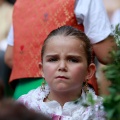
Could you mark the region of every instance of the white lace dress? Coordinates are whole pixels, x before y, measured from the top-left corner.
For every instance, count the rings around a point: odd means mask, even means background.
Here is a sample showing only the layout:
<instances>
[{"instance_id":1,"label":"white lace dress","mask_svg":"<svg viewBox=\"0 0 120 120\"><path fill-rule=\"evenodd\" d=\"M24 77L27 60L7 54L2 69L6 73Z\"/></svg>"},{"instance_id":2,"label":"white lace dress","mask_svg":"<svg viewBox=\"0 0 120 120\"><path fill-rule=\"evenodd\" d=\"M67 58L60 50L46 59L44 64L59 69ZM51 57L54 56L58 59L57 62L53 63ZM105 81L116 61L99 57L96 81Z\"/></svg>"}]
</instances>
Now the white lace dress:
<instances>
[{"instance_id":1,"label":"white lace dress","mask_svg":"<svg viewBox=\"0 0 120 120\"><path fill-rule=\"evenodd\" d=\"M21 96L17 101L22 103L28 107L30 109L32 109L38 112L41 112L46 115L50 117L54 120L105 120L104 117L105 114L104 113L102 105L102 98L95 95L96 94L92 91L94 90L89 89L89 92L92 94L93 98L96 102L93 106L91 105L86 106L84 105L87 101L86 95L84 91L82 89L82 93L80 98L76 102L70 101L72 102L66 102L62 108L61 106L57 101L43 102L44 98L46 98L49 93L49 88L50 87L46 86L44 91L43 92L39 86L36 90L32 90L27 94Z\"/></svg>"}]
</instances>

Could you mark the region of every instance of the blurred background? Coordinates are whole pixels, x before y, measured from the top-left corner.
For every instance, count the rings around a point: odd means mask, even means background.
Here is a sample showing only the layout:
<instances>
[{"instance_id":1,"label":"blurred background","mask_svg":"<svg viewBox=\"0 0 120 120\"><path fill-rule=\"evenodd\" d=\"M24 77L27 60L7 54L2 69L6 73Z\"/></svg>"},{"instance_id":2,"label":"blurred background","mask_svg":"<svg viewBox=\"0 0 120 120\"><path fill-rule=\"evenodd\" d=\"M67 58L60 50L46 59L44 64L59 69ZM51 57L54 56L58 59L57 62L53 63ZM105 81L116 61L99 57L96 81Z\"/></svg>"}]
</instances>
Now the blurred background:
<instances>
[{"instance_id":1,"label":"blurred background","mask_svg":"<svg viewBox=\"0 0 120 120\"><path fill-rule=\"evenodd\" d=\"M119 23L120 23L120 0L103 0L107 13L109 17L109 19L113 28L114 31L116 25ZM110 84L111 83L107 80L103 71L103 67L104 69L105 65L103 65L99 63L98 62L97 77L99 85L99 91L100 95L109 95L108 87Z\"/></svg>"},{"instance_id":2,"label":"blurred background","mask_svg":"<svg viewBox=\"0 0 120 120\"><path fill-rule=\"evenodd\" d=\"M11 71L11 69L5 64L4 60L4 56L7 45L7 38L11 24L12 24L12 20L13 6L15 2L15 0L0 0L0 83L4 86L5 90L5 95L7 96L12 94L12 90L9 85L8 82Z\"/></svg>"}]
</instances>

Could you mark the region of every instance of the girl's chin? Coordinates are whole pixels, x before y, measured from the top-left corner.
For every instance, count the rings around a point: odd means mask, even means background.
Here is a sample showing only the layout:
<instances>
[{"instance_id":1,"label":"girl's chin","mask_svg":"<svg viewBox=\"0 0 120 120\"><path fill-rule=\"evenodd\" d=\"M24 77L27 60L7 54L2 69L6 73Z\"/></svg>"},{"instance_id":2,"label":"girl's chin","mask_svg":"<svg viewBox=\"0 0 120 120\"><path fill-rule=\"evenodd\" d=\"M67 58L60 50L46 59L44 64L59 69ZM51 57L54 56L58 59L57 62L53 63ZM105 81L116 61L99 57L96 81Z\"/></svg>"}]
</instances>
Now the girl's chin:
<instances>
[{"instance_id":1,"label":"girl's chin","mask_svg":"<svg viewBox=\"0 0 120 120\"><path fill-rule=\"evenodd\" d=\"M63 85L58 85L55 87L56 91L65 91L69 88L67 86Z\"/></svg>"},{"instance_id":2,"label":"girl's chin","mask_svg":"<svg viewBox=\"0 0 120 120\"><path fill-rule=\"evenodd\" d=\"M61 92L69 92L70 90L70 88L68 86L64 85L58 85L57 87L56 85L56 89L55 87L56 91Z\"/></svg>"}]
</instances>

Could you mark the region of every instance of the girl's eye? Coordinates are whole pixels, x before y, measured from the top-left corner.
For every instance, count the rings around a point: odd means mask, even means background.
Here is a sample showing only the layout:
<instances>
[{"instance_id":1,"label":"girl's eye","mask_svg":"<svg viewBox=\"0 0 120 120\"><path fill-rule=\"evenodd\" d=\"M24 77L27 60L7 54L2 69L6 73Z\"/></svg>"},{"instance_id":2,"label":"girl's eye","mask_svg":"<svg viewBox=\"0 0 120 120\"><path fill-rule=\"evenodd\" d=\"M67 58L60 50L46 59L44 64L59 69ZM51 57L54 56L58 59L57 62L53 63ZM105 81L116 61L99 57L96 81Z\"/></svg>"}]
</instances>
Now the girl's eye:
<instances>
[{"instance_id":1,"label":"girl's eye","mask_svg":"<svg viewBox=\"0 0 120 120\"><path fill-rule=\"evenodd\" d=\"M68 61L70 62L77 63L80 61L76 58L70 58Z\"/></svg>"},{"instance_id":2,"label":"girl's eye","mask_svg":"<svg viewBox=\"0 0 120 120\"><path fill-rule=\"evenodd\" d=\"M51 62L55 62L59 60L56 58L50 58L46 61Z\"/></svg>"}]
</instances>

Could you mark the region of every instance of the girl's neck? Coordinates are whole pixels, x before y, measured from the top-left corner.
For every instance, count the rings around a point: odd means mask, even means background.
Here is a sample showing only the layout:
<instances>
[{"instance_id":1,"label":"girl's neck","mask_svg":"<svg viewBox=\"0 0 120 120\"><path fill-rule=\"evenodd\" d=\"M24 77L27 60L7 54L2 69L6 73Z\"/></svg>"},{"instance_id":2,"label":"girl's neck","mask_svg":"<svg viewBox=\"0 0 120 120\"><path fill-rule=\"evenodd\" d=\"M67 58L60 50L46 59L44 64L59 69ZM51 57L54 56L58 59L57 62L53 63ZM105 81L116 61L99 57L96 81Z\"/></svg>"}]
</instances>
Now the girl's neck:
<instances>
[{"instance_id":1,"label":"girl's neck","mask_svg":"<svg viewBox=\"0 0 120 120\"><path fill-rule=\"evenodd\" d=\"M73 93L75 94L71 93L57 93L49 92L51 93L47 96L46 101L50 101L54 100L58 102L58 104L59 102L61 106L65 106L63 105L67 102L73 101L73 102L77 100L79 97L80 99L81 93L81 91L77 92L79 93L75 92Z\"/></svg>"}]
</instances>

